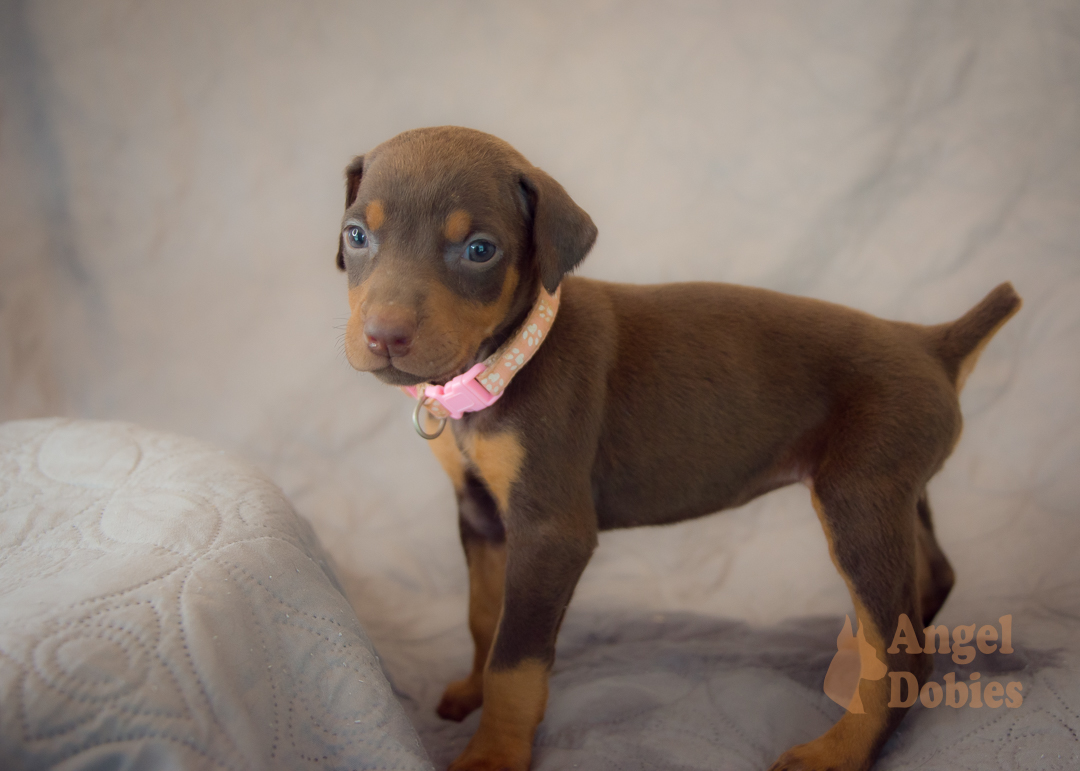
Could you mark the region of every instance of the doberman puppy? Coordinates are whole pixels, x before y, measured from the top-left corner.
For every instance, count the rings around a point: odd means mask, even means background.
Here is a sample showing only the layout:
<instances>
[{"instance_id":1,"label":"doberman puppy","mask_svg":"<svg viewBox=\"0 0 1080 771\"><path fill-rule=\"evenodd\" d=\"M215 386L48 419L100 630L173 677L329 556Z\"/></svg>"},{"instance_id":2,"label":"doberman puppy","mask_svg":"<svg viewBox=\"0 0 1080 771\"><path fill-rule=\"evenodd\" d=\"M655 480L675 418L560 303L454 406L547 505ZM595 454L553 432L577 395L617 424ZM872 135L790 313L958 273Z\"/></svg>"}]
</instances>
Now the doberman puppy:
<instances>
[{"instance_id":1,"label":"doberman puppy","mask_svg":"<svg viewBox=\"0 0 1080 771\"><path fill-rule=\"evenodd\" d=\"M469 624L476 650L470 676L448 685L437 712L456 721L483 705L479 728L450 771L528 769L535 730L544 714L557 631L601 530L675 522L734 507L775 488L799 481L808 486L835 565L849 588L863 636L890 670L913 672L921 685L931 672L932 657L886 650L901 613L929 624L955 582L953 572L935 538L925 488L960 438L958 394L982 347L1021 304L1011 285L1003 283L958 321L931 327L893 322L824 302L717 282L636 287L569 276L595 243L596 226L558 183L501 140L477 131L443 126L404 132L351 162L346 171L346 207L336 264L348 274L350 314L345 351L351 365L395 386L446 385L516 340L545 298L559 302L556 316L529 361L519 356L513 376L491 406L462 414L431 445L457 491L461 535L470 577ZM863 713L847 712L825 735L784 752L772 769L868 769L907 710L890 707L887 678L859 685Z\"/></svg>"}]
</instances>

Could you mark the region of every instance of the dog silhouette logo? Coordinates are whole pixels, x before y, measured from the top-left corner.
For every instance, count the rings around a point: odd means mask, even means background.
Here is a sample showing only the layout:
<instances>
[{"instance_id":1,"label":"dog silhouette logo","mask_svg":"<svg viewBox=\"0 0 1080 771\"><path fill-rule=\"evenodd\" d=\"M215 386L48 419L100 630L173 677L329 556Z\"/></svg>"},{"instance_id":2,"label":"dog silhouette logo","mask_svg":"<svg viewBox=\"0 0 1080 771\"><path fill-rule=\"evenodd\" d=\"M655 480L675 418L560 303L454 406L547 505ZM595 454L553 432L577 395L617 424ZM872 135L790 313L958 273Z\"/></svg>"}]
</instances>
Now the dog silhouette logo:
<instances>
[{"instance_id":1,"label":"dog silhouette logo","mask_svg":"<svg viewBox=\"0 0 1080 771\"><path fill-rule=\"evenodd\" d=\"M878 657L877 650L865 640L862 623L860 621L857 634L853 635L850 617L845 615L845 624L837 639L837 651L826 674L824 682L824 691L827 696L850 712L861 714L865 713L859 692L860 679L879 680L887 674L888 668Z\"/></svg>"}]
</instances>

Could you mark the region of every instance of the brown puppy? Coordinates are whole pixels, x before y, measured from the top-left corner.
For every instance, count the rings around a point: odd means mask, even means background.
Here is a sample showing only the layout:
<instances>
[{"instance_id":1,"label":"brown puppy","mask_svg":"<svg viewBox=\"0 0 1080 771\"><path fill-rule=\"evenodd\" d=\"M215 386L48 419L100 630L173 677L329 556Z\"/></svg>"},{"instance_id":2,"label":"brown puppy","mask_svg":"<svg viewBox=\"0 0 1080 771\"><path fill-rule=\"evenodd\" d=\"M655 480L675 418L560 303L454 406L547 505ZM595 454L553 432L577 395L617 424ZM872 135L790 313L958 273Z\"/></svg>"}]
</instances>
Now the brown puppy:
<instances>
[{"instance_id":1,"label":"brown puppy","mask_svg":"<svg viewBox=\"0 0 1080 771\"><path fill-rule=\"evenodd\" d=\"M543 286L550 292L561 286L561 308L546 339L492 407L465 415L431 444L457 491L461 534L470 576L469 624L476 646L472 673L446 689L438 714L458 721L483 704L479 729L451 770L528 769L534 732L543 717L557 630L600 530L680 521L743 504L763 492L798 481L808 484L835 564L850 590L866 639L890 670L913 672L922 684L933 666L930 656L885 651L901 614L929 624L953 586L953 573L934 536L925 485L953 449L962 428L957 394L985 342L1021 305L1010 284L1003 284L957 322L929 327L893 322L824 302L724 284L633 286L566 277L593 246L596 228L560 185L502 141L474 130L446 127L404 132L348 166L344 224L337 261L348 274L350 308L345 347L350 364L391 384L444 383L483 360L519 329ZM887 679L860 683L863 714L847 713L824 736L785 752L773 769L867 769L907 710L888 707Z\"/></svg>"}]
</instances>

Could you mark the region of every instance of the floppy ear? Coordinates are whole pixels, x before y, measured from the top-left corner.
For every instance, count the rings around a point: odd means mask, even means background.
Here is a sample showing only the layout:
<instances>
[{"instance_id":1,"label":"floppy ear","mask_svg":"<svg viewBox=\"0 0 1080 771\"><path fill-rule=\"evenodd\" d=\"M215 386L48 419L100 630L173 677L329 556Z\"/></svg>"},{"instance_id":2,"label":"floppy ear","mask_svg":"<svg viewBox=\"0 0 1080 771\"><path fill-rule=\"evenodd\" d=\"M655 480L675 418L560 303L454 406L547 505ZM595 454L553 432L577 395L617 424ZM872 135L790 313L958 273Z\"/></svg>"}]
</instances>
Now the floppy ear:
<instances>
[{"instance_id":1,"label":"floppy ear","mask_svg":"<svg viewBox=\"0 0 1080 771\"><path fill-rule=\"evenodd\" d=\"M531 216L532 244L542 283L548 292L554 292L564 275L574 269L586 256L596 239L597 229L588 214L575 203L559 183L543 171L534 167L522 174L520 182Z\"/></svg>"},{"instance_id":2,"label":"floppy ear","mask_svg":"<svg viewBox=\"0 0 1080 771\"><path fill-rule=\"evenodd\" d=\"M347 166L345 171L346 183L346 199L345 208L348 209L356 199L359 185L362 175L364 156L356 156L351 163ZM344 272L345 268L340 232L338 238L338 250L336 260L337 267Z\"/></svg>"}]
</instances>

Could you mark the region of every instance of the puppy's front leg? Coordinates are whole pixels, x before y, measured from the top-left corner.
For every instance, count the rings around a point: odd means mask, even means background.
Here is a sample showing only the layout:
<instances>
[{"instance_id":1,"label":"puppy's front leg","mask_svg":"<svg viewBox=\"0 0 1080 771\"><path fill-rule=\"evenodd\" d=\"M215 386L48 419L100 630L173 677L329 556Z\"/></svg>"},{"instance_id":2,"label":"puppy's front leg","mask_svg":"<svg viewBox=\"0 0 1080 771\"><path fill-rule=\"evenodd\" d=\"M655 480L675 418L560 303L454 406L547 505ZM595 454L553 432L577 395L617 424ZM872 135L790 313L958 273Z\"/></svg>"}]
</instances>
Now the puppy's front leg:
<instances>
[{"instance_id":1,"label":"puppy's front leg","mask_svg":"<svg viewBox=\"0 0 1080 771\"><path fill-rule=\"evenodd\" d=\"M479 728L460 757L450 767L450 771L526 771L529 767L534 733L542 718L546 707L548 674L554 659L556 636L571 595L596 543L595 519L590 498L582 497L572 512L563 509L550 513L550 503L514 498L505 516L507 554L503 609L492 648L483 675L483 704Z\"/></svg>"},{"instance_id":2,"label":"puppy's front leg","mask_svg":"<svg viewBox=\"0 0 1080 771\"><path fill-rule=\"evenodd\" d=\"M474 657L472 670L467 678L448 684L436 712L445 719L460 721L480 706L483 700L483 681L484 671L502 609L506 559L505 532L493 498L472 473L466 473L462 490L458 492L460 534L467 561L469 577L469 626L474 642Z\"/></svg>"}]
</instances>

